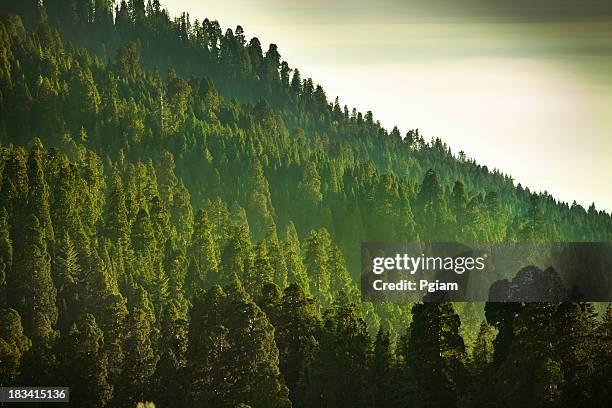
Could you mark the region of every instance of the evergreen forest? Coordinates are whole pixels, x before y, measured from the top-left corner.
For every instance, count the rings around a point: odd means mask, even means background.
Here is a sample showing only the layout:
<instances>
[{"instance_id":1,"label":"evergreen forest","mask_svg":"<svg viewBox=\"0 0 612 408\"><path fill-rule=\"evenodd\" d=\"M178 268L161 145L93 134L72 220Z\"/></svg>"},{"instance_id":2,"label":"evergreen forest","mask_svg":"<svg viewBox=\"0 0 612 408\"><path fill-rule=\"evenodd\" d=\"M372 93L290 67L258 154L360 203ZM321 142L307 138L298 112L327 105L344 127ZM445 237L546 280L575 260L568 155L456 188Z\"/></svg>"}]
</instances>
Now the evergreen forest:
<instances>
[{"instance_id":1,"label":"evergreen forest","mask_svg":"<svg viewBox=\"0 0 612 408\"><path fill-rule=\"evenodd\" d=\"M385 129L370 111L360 112L327 95L322 87L285 61L275 43L264 47L256 37L248 38L241 26L223 29L219 22L187 15L171 16L158 0L0 0L0 385L70 386L70 403L57 406L129 408L138 407L276 408L523 407L612 407L612 307L603 303L396 303L360 300L361 242L612 242L612 216L607 212L557 200L547 192L536 192L448 147L440 138L427 139L421 130Z\"/></svg>"}]
</instances>

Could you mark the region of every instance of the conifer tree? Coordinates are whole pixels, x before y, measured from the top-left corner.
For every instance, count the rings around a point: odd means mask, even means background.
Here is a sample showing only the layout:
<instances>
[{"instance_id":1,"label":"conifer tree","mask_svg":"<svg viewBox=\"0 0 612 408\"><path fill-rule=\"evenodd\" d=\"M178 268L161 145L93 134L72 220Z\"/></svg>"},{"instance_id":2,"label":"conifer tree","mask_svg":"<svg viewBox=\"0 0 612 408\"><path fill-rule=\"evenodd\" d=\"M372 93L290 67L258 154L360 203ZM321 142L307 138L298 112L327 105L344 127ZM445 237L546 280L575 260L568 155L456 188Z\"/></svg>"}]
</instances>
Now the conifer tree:
<instances>
[{"instance_id":1,"label":"conifer tree","mask_svg":"<svg viewBox=\"0 0 612 408\"><path fill-rule=\"evenodd\" d=\"M20 373L23 355L30 349L32 343L28 337L24 335L20 317L17 311L13 309L0 309L0 383L7 385L14 384Z\"/></svg>"},{"instance_id":2,"label":"conifer tree","mask_svg":"<svg viewBox=\"0 0 612 408\"><path fill-rule=\"evenodd\" d=\"M0 211L0 308L5 308L7 304L6 291L7 277L11 272L13 257L13 249L12 242L10 238L10 234L8 220L8 214L5 208L1 208Z\"/></svg>"},{"instance_id":3,"label":"conifer tree","mask_svg":"<svg viewBox=\"0 0 612 408\"><path fill-rule=\"evenodd\" d=\"M216 283L220 281L219 276L220 256L218 248L215 244L213 236L213 227L205 211L200 210L197 215L189 251L190 261L189 272L186 284L189 294L195 294L198 289L202 289L206 287L208 283Z\"/></svg>"},{"instance_id":4,"label":"conifer tree","mask_svg":"<svg viewBox=\"0 0 612 408\"><path fill-rule=\"evenodd\" d=\"M94 252L92 258L85 275L85 310L94 316L98 325L103 332L105 339L104 348L108 357L110 382L114 384L121 370L121 364L124 359L123 346L126 329L125 325L128 312L126 305L126 300L119 290L108 269L98 254Z\"/></svg>"},{"instance_id":5,"label":"conifer tree","mask_svg":"<svg viewBox=\"0 0 612 408\"><path fill-rule=\"evenodd\" d=\"M90 314L85 314L73 325L69 333L62 337L63 348L60 356L62 365L61 370L62 383L70 387L70 401L83 407L105 407L113 395L113 386L109 383L108 372L108 361L104 349L104 335L102 331L97 325L94 317Z\"/></svg>"},{"instance_id":6,"label":"conifer tree","mask_svg":"<svg viewBox=\"0 0 612 408\"><path fill-rule=\"evenodd\" d=\"M465 191L463 183L460 181L456 181L453 188L452 195L452 208L457 224L462 225L468 221L465 218L465 213L467 205L467 199L465 195Z\"/></svg>"},{"instance_id":7,"label":"conifer tree","mask_svg":"<svg viewBox=\"0 0 612 408\"><path fill-rule=\"evenodd\" d=\"M309 278L303 262L298 235L293 222L289 222L286 233L286 239L284 245L284 254L286 259L286 263L288 276L288 283L294 283L301 287L305 293L309 293Z\"/></svg>"},{"instance_id":8,"label":"conifer tree","mask_svg":"<svg viewBox=\"0 0 612 408\"><path fill-rule=\"evenodd\" d=\"M255 256L252 274L248 274L250 279L247 282L249 289L254 293L259 292L262 287L266 285L274 282L274 271L269 253L268 247L266 241L262 241L255 247Z\"/></svg>"},{"instance_id":9,"label":"conifer tree","mask_svg":"<svg viewBox=\"0 0 612 408\"><path fill-rule=\"evenodd\" d=\"M343 294L346 296L352 301L356 299L355 289L351 278L346 267L345 261L340 248L332 244L328 249L328 267L330 275L330 288L331 292L338 295Z\"/></svg>"},{"instance_id":10,"label":"conifer tree","mask_svg":"<svg viewBox=\"0 0 612 408\"><path fill-rule=\"evenodd\" d=\"M370 339L365 322L360 318L355 304L337 304L330 312L325 321L318 354L309 377L309 385L308 396L309 406L360 407L366 406L367 372L368 356L370 345Z\"/></svg>"},{"instance_id":11,"label":"conifer tree","mask_svg":"<svg viewBox=\"0 0 612 408\"><path fill-rule=\"evenodd\" d=\"M278 350L274 342L274 330L263 311L253 303L240 283L237 281L227 288L227 295L220 287L212 287L193 307L188 351L189 365L192 381L197 378L193 388L196 403L205 402L213 406L226 407L233 407L241 402L247 403L254 408L274 406L279 407L290 407L287 388L282 382L278 366Z\"/></svg>"},{"instance_id":12,"label":"conifer tree","mask_svg":"<svg viewBox=\"0 0 612 408\"><path fill-rule=\"evenodd\" d=\"M133 249L141 256L151 255L155 249L154 246L156 242L154 231L149 214L143 207L138 212L134 223L132 227L131 236L131 241Z\"/></svg>"},{"instance_id":13,"label":"conifer tree","mask_svg":"<svg viewBox=\"0 0 612 408\"><path fill-rule=\"evenodd\" d=\"M276 225L271 219L268 223L264 240L273 270L274 274L273 280L275 284L284 289L287 285L288 272L287 271L287 266L280 242L279 241L276 230Z\"/></svg>"},{"instance_id":14,"label":"conifer tree","mask_svg":"<svg viewBox=\"0 0 612 408\"><path fill-rule=\"evenodd\" d=\"M499 368L496 373L496 393L498 406L509 406L514 404L539 406L554 405L558 403L561 390L563 377L552 338L553 328L552 324L557 305L550 303L528 303L520 311L513 322L514 336L508 350L506 358Z\"/></svg>"},{"instance_id":15,"label":"conifer tree","mask_svg":"<svg viewBox=\"0 0 612 408\"><path fill-rule=\"evenodd\" d=\"M294 407L304 407L306 403L306 389L309 381L310 367L315 358L318 348L318 338L320 334L322 323L317 311L316 301L299 286L291 283L285 290L282 297L279 309L276 314L274 322L276 343L279 349L280 361L280 369L289 388L290 398Z\"/></svg>"},{"instance_id":16,"label":"conifer tree","mask_svg":"<svg viewBox=\"0 0 612 408\"><path fill-rule=\"evenodd\" d=\"M449 221L449 216L444 199L444 193L437 176L433 169L429 169L426 173L424 178L416 201L417 207L417 212L422 231L421 232L422 238L430 240L435 240L445 236L445 229Z\"/></svg>"},{"instance_id":17,"label":"conifer tree","mask_svg":"<svg viewBox=\"0 0 612 408\"><path fill-rule=\"evenodd\" d=\"M313 294L320 302L323 307L329 305L331 299L330 292L330 288L331 280L329 268L329 258L328 249L330 245L330 238L328 233L324 228L318 231L312 229L305 241L305 259L304 263L311 281L311 290Z\"/></svg>"},{"instance_id":18,"label":"conifer tree","mask_svg":"<svg viewBox=\"0 0 612 408\"><path fill-rule=\"evenodd\" d=\"M481 324L472 352L472 364L475 369L480 371L484 370L487 366L493 362L493 341L495 337L495 333L493 327L484 321Z\"/></svg>"},{"instance_id":19,"label":"conifer tree","mask_svg":"<svg viewBox=\"0 0 612 408\"><path fill-rule=\"evenodd\" d=\"M139 302L130 312L127 322L127 334L123 345L124 357L121 373L117 385L115 401L120 406L131 406L137 402L150 399L152 391L150 387L150 380L155 371L159 357L154 349L154 344L152 326L154 322L153 308L148 299L148 294L140 288Z\"/></svg>"},{"instance_id":20,"label":"conifer tree","mask_svg":"<svg viewBox=\"0 0 612 408\"><path fill-rule=\"evenodd\" d=\"M374 342L373 354L369 370L369 397L378 408L393 407L393 392L395 384L395 352L394 345L389 332L381 328L378 333Z\"/></svg>"},{"instance_id":21,"label":"conifer tree","mask_svg":"<svg viewBox=\"0 0 612 408\"><path fill-rule=\"evenodd\" d=\"M36 139L28 157L28 181L29 185L28 194L28 205L29 213L35 215L38 219L46 240L53 241L54 237L49 205L50 191L45 176L45 151L39 139Z\"/></svg>"},{"instance_id":22,"label":"conifer tree","mask_svg":"<svg viewBox=\"0 0 612 408\"><path fill-rule=\"evenodd\" d=\"M130 231L125 193L122 181L118 174L113 174L112 181L106 203L105 225L106 235L111 241L120 245L126 245L129 241L129 235Z\"/></svg>"},{"instance_id":23,"label":"conifer tree","mask_svg":"<svg viewBox=\"0 0 612 408\"><path fill-rule=\"evenodd\" d=\"M49 352L57 336L54 327L57 321L58 312L56 304L57 291L53 283L50 259L45 238L45 233L36 216L31 215L15 248L15 257L12 270L7 280L7 294L9 306L17 310L22 317L24 331L31 339L37 351L42 353L41 357L45 359L51 358L45 354ZM45 362L51 364L50 360Z\"/></svg>"},{"instance_id":24,"label":"conifer tree","mask_svg":"<svg viewBox=\"0 0 612 408\"><path fill-rule=\"evenodd\" d=\"M252 281L250 276L252 273L251 267L253 260L252 248L249 225L246 216L239 216L236 222L232 223L230 229L229 238L223 249L221 259L222 273L221 282L229 283L234 275L238 276L248 282ZM244 210L240 208L239 213L244 214Z\"/></svg>"},{"instance_id":25,"label":"conifer tree","mask_svg":"<svg viewBox=\"0 0 612 408\"><path fill-rule=\"evenodd\" d=\"M442 406L455 406L464 389L466 376L463 365L465 351L463 340L459 334L460 322L459 316L454 312L452 304L447 302L445 303L427 303L414 305L412 309L413 318L410 327L410 337L408 347L407 363L412 371L417 382L417 399L421 401L422 406L431 407Z\"/></svg>"},{"instance_id":26,"label":"conifer tree","mask_svg":"<svg viewBox=\"0 0 612 408\"><path fill-rule=\"evenodd\" d=\"M73 242L67 233L58 243L56 257L53 269L55 285L57 289L57 304L59 313L58 328L61 334L67 333L76 319L78 314L82 311L85 293L81 266L79 263L77 251Z\"/></svg>"},{"instance_id":27,"label":"conifer tree","mask_svg":"<svg viewBox=\"0 0 612 408\"><path fill-rule=\"evenodd\" d=\"M181 311L181 307L176 300L172 299L165 310L161 319L161 334L159 350L160 358L153 379L154 394L156 395L155 400L160 406L169 405L181 406L184 402L186 390L190 387L185 378L185 370L187 363L186 355L187 351L188 331L188 321Z\"/></svg>"}]
</instances>

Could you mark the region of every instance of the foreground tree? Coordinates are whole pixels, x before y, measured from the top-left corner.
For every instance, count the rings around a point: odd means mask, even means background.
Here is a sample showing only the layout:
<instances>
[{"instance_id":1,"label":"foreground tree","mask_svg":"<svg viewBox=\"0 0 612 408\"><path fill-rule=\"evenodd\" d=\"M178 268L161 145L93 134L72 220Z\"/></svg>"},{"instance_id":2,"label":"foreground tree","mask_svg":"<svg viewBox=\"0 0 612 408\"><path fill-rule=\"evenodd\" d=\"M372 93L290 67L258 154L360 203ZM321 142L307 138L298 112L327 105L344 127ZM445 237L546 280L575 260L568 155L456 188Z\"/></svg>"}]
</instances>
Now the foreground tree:
<instances>
[{"instance_id":1,"label":"foreground tree","mask_svg":"<svg viewBox=\"0 0 612 408\"><path fill-rule=\"evenodd\" d=\"M278 365L278 350L274 341L274 330L263 311L251 300L239 280L224 290L217 286L198 296L192 311L188 352L188 366L195 404L208 404L212 406L232 408L241 403L247 403L254 408L277 407L291 407L287 387L282 383Z\"/></svg>"}]
</instances>

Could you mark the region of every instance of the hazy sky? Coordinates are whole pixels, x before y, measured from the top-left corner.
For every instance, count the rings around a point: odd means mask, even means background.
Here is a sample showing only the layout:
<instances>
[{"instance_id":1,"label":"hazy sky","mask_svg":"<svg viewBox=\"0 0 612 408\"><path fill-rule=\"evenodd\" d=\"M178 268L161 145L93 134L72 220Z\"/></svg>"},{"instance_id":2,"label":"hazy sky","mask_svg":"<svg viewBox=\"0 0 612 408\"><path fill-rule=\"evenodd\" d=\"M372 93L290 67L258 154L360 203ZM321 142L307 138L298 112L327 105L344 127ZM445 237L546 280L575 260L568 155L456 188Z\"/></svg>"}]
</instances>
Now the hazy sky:
<instances>
[{"instance_id":1,"label":"hazy sky","mask_svg":"<svg viewBox=\"0 0 612 408\"><path fill-rule=\"evenodd\" d=\"M461 150L481 163L501 170L532 189L546 191L565 201L576 201L586 206L594 201L599 209L612 210L612 0L308 0L296 1L264 0L199 1L195 0L169 0L164 3L173 15L187 10L193 19L217 19L224 29L242 25L248 37L258 36L266 48L269 41L277 44L284 60L324 86L330 99L339 96L342 103L363 111L370 110L388 129L397 124L402 133L418 127L426 138L441 137L455 153Z\"/></svg>"}]
</instances>

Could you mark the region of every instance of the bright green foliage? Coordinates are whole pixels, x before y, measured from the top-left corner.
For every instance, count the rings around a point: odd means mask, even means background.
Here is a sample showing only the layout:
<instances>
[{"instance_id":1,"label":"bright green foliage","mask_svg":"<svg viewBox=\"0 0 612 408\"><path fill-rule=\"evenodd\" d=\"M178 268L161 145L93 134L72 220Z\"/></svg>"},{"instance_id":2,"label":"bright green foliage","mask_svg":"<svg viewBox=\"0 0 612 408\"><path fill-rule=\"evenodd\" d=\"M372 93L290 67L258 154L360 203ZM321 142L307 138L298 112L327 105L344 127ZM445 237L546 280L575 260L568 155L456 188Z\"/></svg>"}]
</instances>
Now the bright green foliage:
<instances>
[{"instance_id":1,"label":"bright green foliage","mask_svg":"<svg viewBox=\"0 0 612 408\"><path fill-rule=\"evenodd\" d=\"M132 227L131 238L132 248L140 255L149 254L155 250L155 233L147 210L141 208L138 213Z\"/></svg>"},{"instance_id":2,"label":"bright green foliage","mask_svg":"<svg viewBox=\"0 0 612 408\"><path fill-rule=\"evenodd\" d=\"M219 278L220 256L218 248L215 244L213 236L213 227L206 212L200 210L196 217L190 248L190 261L189 272L186 284L189 289L189 293L194 294L199 289L204 289L209 282L218 282Z\"/></svg>"},{"instance_id":3,"label":"bright green foliage","mask_svg":"<svg viewBox=\"0 0 612 408\"><path fill-rule=\"evenodd\" d=\"M239 209L237 219L229 227L229 237L223 249L221 259L221 273L220 282L225 283L229 283L234 276L238 276L242 278L246 281L252 282L252 275L254 271L252 267L253 261L252 246L248 221L244 215L244 209Z\"/></svg>"},{"instance_id":4,"label":"bright green foliage","mask_svg":"<svg viewBox=\"0 0 612 408\"><path fill-rule=\"evenodd\" d=\"M269 222L267 228L264 240L272 266L274 272L274 276L273 280L279 287L284 288L287 286L288 275L287 266L282 246L278 238L276 230L276 226L273 222Z\"/></svg>"},{"instance_id":5,"label":"bright green foliage","mask_svg":"<svg viewBox=\"0 0 612 408\"><path fill-rule=\"evenodd\" d=\"M493 362L493 342L496 334L494 330L487 322L483 321L481 324L477 337L472 349L472 364L476 370L483 370L490 364Z\"/></svg>"},{"instance_id":6,"label":"bright green foliage","mask_svg":"<svg viewBox=\"0 0 612 408\"><path fill-rule=\"evenodd\" d=\"M323 306L328 306L331 302L330 286L331 282L331 277L329 267L329 254L328 250L330 246L330 238L329 234L324 228L318 231L314 230L310 232L304 243L304 261L311 284L310 288L312 292L320 301Z\"/></svg>"},{"instance_id":7,"label":"bright green foliage","mask_svg":"<svg viewBox=\"0 0 612 408\"><path fill-rule=\"evenodd\" d=\"M112 183L107 198L105 220L106 236L112 241L120 245L126 245L129 241L129 230L128 215L127 211L125 193L122 180L117 173L112 178Z\"/></svg>"},{"instance_id":8,"label":"bright green foliage","mask_svg":"<svg viewBox=\"0 0 612 408\"><path fill-rule=\"evenodd\" d=\"M3 384L14 384L20 372L20 366L24 353L28 351L32 344L29 338L24 335L20 317L17 311L13 309L2 309L0 312L0 382Z\"/></svg>"},{"instance_id":9,"label":"bright green foliage","mask_svg":"<svg viewBox=\"0 0 612 408\"><path fill-rule=\"evenodd\" d=\"M307 293L309 293L309 278L303 262L299 239L294 225L291 221L287 228L286 235L286 239L284 247L284 253L286 260L286 264L288 276L288 283L293 283L299 286Z\"/></svg>"}]
</instances>

